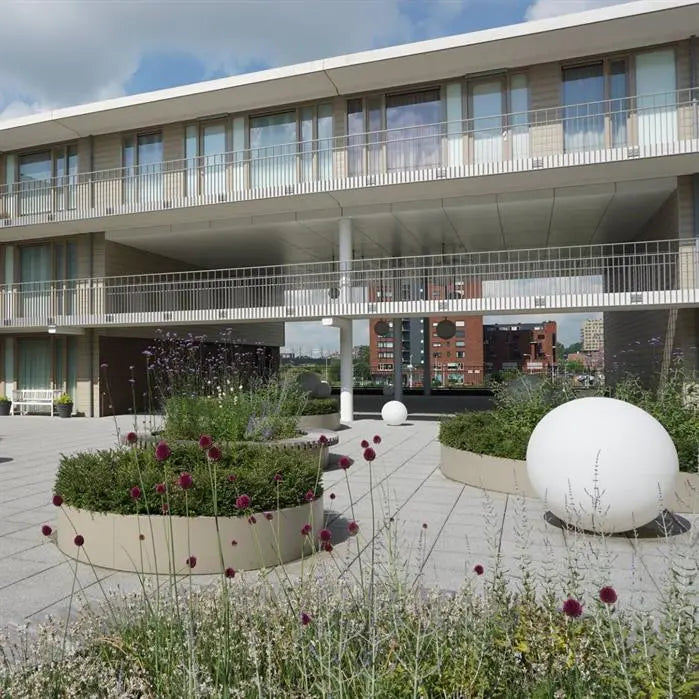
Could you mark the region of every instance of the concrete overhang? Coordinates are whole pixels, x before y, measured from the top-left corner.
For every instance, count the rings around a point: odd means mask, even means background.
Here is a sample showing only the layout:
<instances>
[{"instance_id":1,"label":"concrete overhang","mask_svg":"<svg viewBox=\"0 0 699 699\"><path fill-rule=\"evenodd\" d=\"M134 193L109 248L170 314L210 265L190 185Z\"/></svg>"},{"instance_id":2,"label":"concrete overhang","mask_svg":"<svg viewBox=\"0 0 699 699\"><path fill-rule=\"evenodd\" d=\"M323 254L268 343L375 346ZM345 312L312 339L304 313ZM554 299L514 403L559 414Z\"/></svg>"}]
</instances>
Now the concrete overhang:
<instances>
[{"instance_id":1,"label":"concrete overhang","mask_svg":"<svg viewBox=\"0 0 699 699\"><path fill-rule=\"evenodd\" d=\"M0 122L0 152L95 135L201 118L211 115L249 112L274 106L464 76L495 70L510 69L546 62L654 45L685 39L699 26L699 3L695 0L643 0L594 10L465 34L320 60L46 112Z\"/></svg>"}]
</instances>

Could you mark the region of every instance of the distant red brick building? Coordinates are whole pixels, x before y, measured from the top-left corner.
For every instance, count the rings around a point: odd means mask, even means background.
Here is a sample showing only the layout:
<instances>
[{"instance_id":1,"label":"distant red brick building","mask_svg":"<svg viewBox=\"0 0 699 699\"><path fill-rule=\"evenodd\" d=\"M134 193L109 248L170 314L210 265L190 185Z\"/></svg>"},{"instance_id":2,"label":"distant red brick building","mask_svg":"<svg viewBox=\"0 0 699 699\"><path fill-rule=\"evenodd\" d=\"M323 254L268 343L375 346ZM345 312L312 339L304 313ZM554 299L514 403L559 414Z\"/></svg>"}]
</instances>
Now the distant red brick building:
<instances>
[{"instance_id":1,"label":"distant red brick building","mask_svg":"<svg viewBox=\"0 0 699 699\"><path fill-rule=\"evenodd\" d=\"M524 323L487 325L483 327L484 359L486 371L496 371L515 369L529 373L543 373L550 372L556 363L557 326L555 321L547 321L540 323Z\"/></svg>"}]
</instances>

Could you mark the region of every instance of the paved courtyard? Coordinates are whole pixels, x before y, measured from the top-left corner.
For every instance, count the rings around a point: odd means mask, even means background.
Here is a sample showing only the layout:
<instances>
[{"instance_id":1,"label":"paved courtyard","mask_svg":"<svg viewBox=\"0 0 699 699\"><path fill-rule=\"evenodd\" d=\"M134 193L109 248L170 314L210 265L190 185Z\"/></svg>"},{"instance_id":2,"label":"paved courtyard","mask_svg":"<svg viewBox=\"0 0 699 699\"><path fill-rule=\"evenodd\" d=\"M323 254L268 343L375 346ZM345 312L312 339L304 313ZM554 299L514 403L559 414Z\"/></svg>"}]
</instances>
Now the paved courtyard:
<instances>
[{"instance_id":1,"label":"paved courtyard","mask_svg":"<svg viewBox=\"0 0 699 699\"><path fill-rule=\"evenodd\" d=\"M337 543L332 554L320 553L332 574L357 574L358 546L363 559L370 554L372 499L379 561L393 555L411 578L420 573L422 583L453 591L467 579L474 579L473 565L481 563L489 576L498 558L507 578L516 583L521 576L523 556L545 585L547 576L563 591L571 567L582 572L590 588L610 583L620 591L620 598L646 609L659 604L665 579L672 567L696 571L698 516L686 516L694 525L690 532L667 539L603 538L567 533L543 521L544 509L539 501L481 491L446 479L439 473L438 421L417 419L402 427L386 428L380 420L362 419L339 432L340 443L332 453L347 455L355 461L349 470L349 491L344 472L332 467L324 474L326 518ZM55 522L56 510L50 503L59 454L115 446L117 426L128 431L131 419L62 419L43 417L17 417L0 419L0 557L0 629L9 629L66 613L73 583L73 565L40 532L41 524ZM136 575L96 569L80 564L78 581L87 599L100 600L107 589L135 590L141 586ZM383 438L372 467L362 460L360 442L376 434ZM346 537L347 523L355 518L362 529L357 539ZM212 577L196 576L197 584L212 582ZM288 566L291 575L299 568L297 563Z\"/></svg>"}]
</instances>

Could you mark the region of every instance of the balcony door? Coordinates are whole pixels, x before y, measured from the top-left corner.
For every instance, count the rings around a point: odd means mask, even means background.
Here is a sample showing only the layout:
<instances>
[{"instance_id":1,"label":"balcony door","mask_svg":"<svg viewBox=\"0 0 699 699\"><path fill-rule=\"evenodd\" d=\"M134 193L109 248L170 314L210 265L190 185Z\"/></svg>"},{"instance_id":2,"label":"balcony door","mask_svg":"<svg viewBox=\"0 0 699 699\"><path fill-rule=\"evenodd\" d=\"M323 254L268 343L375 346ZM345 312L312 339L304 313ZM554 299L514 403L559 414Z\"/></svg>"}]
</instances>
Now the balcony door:
<instances>
[{"instance_id":1,"label":"balcony door","mask_svg":"<svg viewBox=\"0 0 699 699\"><path fill-rule=\"evenodd\" d=\"M590 65L576 66L563 69L563 114L564 146L565 152L576 152L603 149L605 144L605 128L604 101L605 97L604 64L600 62Z\"/></svg>"},{"instance_id":2,"label":"balcony door","mask_svg":"<svg viewBox=\"0 0 699 699\"><path fill-rule=\"evenodd\" d=\"M249 118L250 128L251 183L254 188L261 188L287 185L296 183L298 179L296 155L297 145L297 127L296 110L287 112Z\"/></svg>"},{"instance_id":3,"label":"balcony door","mask_svg":"<svg viewBox=\"0 0 699 699\"><path fill-rule=\"evenodd\" d=\"M639 54L635 57L638 124L638 141L640 146L675 143L678 137L676 94L676 67L674 49L663 49Z\"/></svg>"},{"instance_id":4,"label":"balcony door","mask_svg":"<svg viewBox=\"0 0 699 699\"><path fill-rule=\"evenodd\" d=\"M27 390L34 389L52 389L52 356L49 338L42 339L36 338L27 339L23 338L18 340L18 380L19 388Z\"/></svg>"},{"instance_id":5,"label":"balcony door","mask_svg":"<svg viewBox=\"0 0 699 699\"><path fill-rule=\"evenodd\" d=\"M124 184L124 201L129 204L162 201L163 197L163 149L162 136L160 132L125 137L123 149Z\"/></svg>"},{"instance_id":6,"label":"balcony door","mask_svg":"<svg viewBox=\"0 0 699 699\"><path fill-rule=\"evenodd\" d=\"M36 319L37 323L41 325L45 324L50 313L50 295L52 262L51 247L48 243L43 245L33 245L20 247L19 251L20 263L20 297L21 317Z\"/></svg>"},{"instance_id":7,"label":"balcony door","mask_svg":"<svg viewBox=\"0 0 699 699\"><path fill-rule=\"evenodd\" d=\"M473 157L474 163L489 163L503 161L504 147L503 137L505 129L504 113L503 80L498 78L476 82L471 85L471 104L473 151Z\"/></svg>"},{"instance_id":8,"label":"balcony door","mask_svg":"<svg viewBox=\"0 0 699 699\"><path fill-rule=\"evenodd\" d=\"M186 127L185 138L185 154L187 174L187 196L193 196L202 195L216 198L227 191L226 174L226 123L221 121L200 124L192 124Z\"/></svg>"}]
</instances>

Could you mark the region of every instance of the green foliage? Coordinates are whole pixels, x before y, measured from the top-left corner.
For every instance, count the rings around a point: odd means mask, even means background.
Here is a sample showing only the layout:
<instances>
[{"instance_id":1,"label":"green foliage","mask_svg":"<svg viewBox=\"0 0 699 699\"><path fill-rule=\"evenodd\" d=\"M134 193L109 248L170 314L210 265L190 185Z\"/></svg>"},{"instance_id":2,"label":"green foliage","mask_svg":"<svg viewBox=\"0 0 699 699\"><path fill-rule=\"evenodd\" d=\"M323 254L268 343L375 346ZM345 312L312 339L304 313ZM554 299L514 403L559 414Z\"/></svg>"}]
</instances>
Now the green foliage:
<instances>
[{"instance_id":1,"label":"green foliage","mask_svg":"<svg viewBox=\"0 0 699 699\"><path fill-rule=\"evenodd\" d=\"M72 397L68 393L63 393L54 399L54 404L59 405L72 405L73 401Z\"/></svg>"},{"instance_id":2,"label":"green foliage","mask_svg":"<svg viewBox=\"0 0 699 699\"><path fill-rule=\"evenodd\" d=\"M493 410L460 414L443 422L440 427L440 441L449 447L505 458L524 460L529 438L535 426L554 407L574 398L575 394L564 385L545 379L527 382L527 377L522 376L505 383L495 384L495 406ZM617 384L610 395L636 405L655 417L667 430L676 446L682 471L696 472L699 447L699 411L686 403L683 384L687 381L681 372L672 372L663 391L654 392L644 388L636 378L628 378Z\"/></svg>"},{"instance_id":3,"label":"green foliage","mask_svg":"<svg viewBox=\"0 0 699 699\"><path fill-rule=\"evenodd\" d=\"M1 396L0 397L0 403L10 403L12 402L11 399L4 395L3 395Z\"/></svg>"},{"instance_id":4,"label":"green foliage","mask_svg":"<svg viewBox=\"0 0 699 699\"><path fill-rule=\"evenodd\" d=\"M322 415L331 414L339 412L339 402L334 398L309 398L306 402L301 411L301 415Z\"/></svg>"},{"instance_id":5,"label":"green foliage","mask_svg":"<svg viewBox=\"0 0 699 699\"><path fill-rule=\"evenodd\" d=\"M252 500L251 509L257 512L295 506L303 503L305 494L310 490L319 494L323 491L318 481L319 462L313 451L246 445L222 446L222 459L217 462L210 462L199 445L173 444L170 458L163 462L155 460L155 446L148 446L81 453L61 458L54 491L62 495L66 504L94 511L127 514L150 512L160 515L163 498L167 497L171 514L184 516L187 508L190 515L214 515L214 483L218 514L222 516L235 516L241 513L235 506L236 497L245 492ZM192 473L193 487L186 492L174 484L182 471ZM160 483L167 484L167 496L155 494L155 486ZM142 494L139 500L132 499L130 492L135 485L142 489ZM277 473L282 474L281 482L274 479ZM229 475L235 475L235 481L229 481Z\"/></svg>"}]
</instances>

